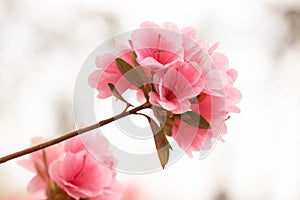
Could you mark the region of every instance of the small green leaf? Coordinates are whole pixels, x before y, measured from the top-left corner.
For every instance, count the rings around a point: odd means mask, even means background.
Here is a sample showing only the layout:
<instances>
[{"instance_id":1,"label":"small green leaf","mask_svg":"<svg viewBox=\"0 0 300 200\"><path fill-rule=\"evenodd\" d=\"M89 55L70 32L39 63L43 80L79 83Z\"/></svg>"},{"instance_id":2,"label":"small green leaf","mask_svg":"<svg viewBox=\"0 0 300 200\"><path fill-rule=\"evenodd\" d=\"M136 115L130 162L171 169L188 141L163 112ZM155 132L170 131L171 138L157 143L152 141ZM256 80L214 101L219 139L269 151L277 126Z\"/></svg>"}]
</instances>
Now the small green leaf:
<instances>
[{"instance_id":1,"label":"small green leaf","mask_svg":"<svg viewBox=\"0 0 300 200\"><path fill-rule=\"evenodd\" d=\"M108 83L108 86L114 96L118 99L122 101L128 105L129 106L133 106L128 102L126 101L118 91L115 86L111 83Z\"/></svg>"},{"instance_id":2,"label":"small green leaf","mask_svg":"<svg viewBox=\"0 0 300 200\"><path fill-rule=\"evenodd\" d=\"M152 106L152 109L154 114L156 118L159 122L162 127L166 122L167 120L167 111L160 107L156 106Z\"/></svg>"},{"instance_id":3,"label":"small green leaf","mask_svg":"<svg viewBox=\"0 0 300 200\"><path fill-rule=\"evenodd\" d=\"M211 127L209 123L204 117L200 115L195 112L191 111L188 111L184 113L180 115L179 115L183 121L190 125L194 127L205 129L210 129Z\"/></svg>"},{"instance_id":4,"label":"small green leaf","mask_svg":"<svg viewBox=\"0 0 300 200\"><path fill-rule=\"evenodd\" d=\"M44 174L44 173L40 167L37 163L34 163L34 165L37 175L40 176L40 177L42 180L47 181L47 179Z\"/></svg>"},{"instance_id":5,"label":"small green leaf","mask_svg":"<svg viewBox=\"0 0 300 200\"><path fill-rule=\"evenodd\" d=\"M116 58L116 64L119 70L125 77L129 82L138 87L142 87L144 84L145 83L149 83L148 78L142 67L138 66L139 67L134 67L132 66L124 60L120 58Z\"/></svg>"},{"instance_id":6,"label":"small green leaf","mask_svg":"<svg viewBox=\"0 0 300 200\"><path fill-rule=\"evenodd\" d=\"M150 124L150 126L154 135L154 139L157 151L162 168L164 169L166 164L168 163L169 158L170 148L172 151L172 148L167 139L165 133L164 135L163 129L160 129L160 128L152 118L148 117L147 118Z\"/></svg>"},{"instance_id":7,"label":"small green leaf","mask_svg":"<svg viewBox=\"0 0 300 200\"><path fill-rule=\"evenodd\" d=\"M133 52L132 55L132 60L134 64L136 67L139 66L141 65L137 62L136 58L137 60L137 56L135 52Z\"/></svg>"}]
</instances>

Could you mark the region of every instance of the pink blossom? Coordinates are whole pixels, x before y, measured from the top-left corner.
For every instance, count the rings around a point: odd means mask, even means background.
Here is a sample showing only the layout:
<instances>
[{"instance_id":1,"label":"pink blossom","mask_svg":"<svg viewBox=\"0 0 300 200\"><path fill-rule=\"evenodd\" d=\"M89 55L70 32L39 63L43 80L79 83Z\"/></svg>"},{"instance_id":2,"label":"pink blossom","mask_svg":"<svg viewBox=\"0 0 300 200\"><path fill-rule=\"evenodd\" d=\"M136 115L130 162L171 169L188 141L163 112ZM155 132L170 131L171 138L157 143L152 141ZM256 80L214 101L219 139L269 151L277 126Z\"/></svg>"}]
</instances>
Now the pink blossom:
<instances>
[{"instance_id":1,"label":"pink blossom","mask_svg":"<svg viewBox=\"0 0 300 200\"><path fill-rule=\"evenodd\" d=\"M43 159L44 155L43 154L47 155L46 156L46 160L48 165L52 163L53 161L58 159L62 156L63 152L63 148L62 145L53 145L42 150L35 152L34 152L29 155L29 159L25 159L21 160L18 161L18 164L32 172L36 172L36 166L39 166L41 170L46 171ZM33 146L47 141L47 140L41 137L34 137L31 141L31 146ZM43 153L43 152L44 151L46 153Z\"/></svg>"},{"instance_id":2,"label":"pink blossom","mask_svg":"<svg viewBox=\"0 0 300 200\"><path fill-rule=\"evenodd\" d=\"M136 52L137 56L137 60L140 64L142 66L146 68L154 71L168 67L171 64L179 60L183 60L183 49L181 43L182 39L181 35L173 31L169 31L165 29L158 28L155 24L148 23L141 25L141 29L136 30L132 34L132 39L131 43L132 45L132 49Z\"/></svg>"},{"instance_id":3,"label":"pink blossom","mask_svg":"<svg viewBox=\"0 0 300 200\"><path fill-rule=\"evenodd\" d=\"M139 183L134 183L133 180L130 184L130 182L127 183L125 188L124 189L124 196L123 194L122 200L139 200L144 199L142 200L150 199L146 197L148 196L145 190L147 188L143 188L146 186L141 187L143 186Z\"/></svg>"},{"instance_id":4,"label":"pink blossom","mask_svg":"<svg viewBox=\"0 0 300 200\"><path fill-rule=\"evenodd\" d=\"M51 182L51 180L48 173L48 168L51 164L54 161L62 157L63 153L63 149L61 145L53 145L43 150L31 153L29 156L29 159L26 159L18 161L18 164L27 169L31 171L36 173L36 175L32 178L27 187L27 189L30 195L35 198L40 199L44 199L46 196L47 185ZM31 142L32 146L36 145L46 141L47 140L41 137L34 137Z\"/></svg>"},{"instance_id":5,"label":"pink blossom","mask_svg":"<svg viewBox=\"0 0 300 200\"><path fill-rule=\"evenodd\" d=\"M69 195L76 199L93 197L100 196L105 193L106 190L111 191L112 184L115 184L115 172L108 168L100 164L89 154L85 151L81 151L76 153L67 152L67 153L63 161L55 161L50 167L50 177L56 182L58 186L62 189ZM112 196L115 195L113 191ZM117 192L122 192L120 191L114 191Z\"/></svg>"},{"instance_id":6,"label":"pink blossom","mask_svg":"<svg viewBox=\"0 0 300 200\"><path fill-rule=\"evenodd\" d=\"M122 193L122 187L120 183L115 179L116 173L112 169L108 168L101 164L90 155L85 149L79 138L77 137L66 141L65 145L66 157L62 160L58 160L52 163L50 167L49 172L51 178L60 188L73 198L77 200L81 198L98 199L108 199L106 200L115 199L119 199ZM98 140L98 145L101 146L101 145Z\"/></svg>"},{"instance_id":7,"label":"pink blossom","mask_svg":"<svg viewBox=\"0 0 300 200\"><path fill-rule=\"evenodd\" d=\"M95 71L89 75L88 83L92 88L96 88L98 92L98 98L106 98L112 96L112 93L108 86L108 83L111 83L115 85L117 89L121 94L129 88L133 86L126 80L118 69L116 63L115 64L115 59L119 57L123 59L129 63L133 65L131 55L132 57L132 51L128 50L127 51L120 53L120 55L109 54L105 54L97 57L96 60L96 66L100 69Z\"/></svg>"},{"instance_id":8,"label":"pink blossom","mask_svg":"<svg viewBox=\"0 0 300 200\"><path fill-rule=\"evenodd\" d=\"M211 138L215 138L218 139L223 130L225 132L224 125L225 125L224 121L226 116L226 112L224 110L224 101L218 101L218 97L206 95L207 94L202 93L197 103L193 103L191 107L192 107L192 111L196 112L202 116L210 123L211 127L210 129L203 129L194 127L181 120L177 117L174 122L178 125L173 127L172 136L181 148L184 149L189 156L192 157L192 151L199 151L203 149L209 149L212 145L210 142Z\"/></svg>"},{"instance_id":9,"label":"pink blossom","mask_svg":"<svg viewBox=\"0 0 300 200\"><path fill-rule=\"evenodd\" d=\"M219 44L216 43L211 46L206 41L200 40L195 40L197 32L193 27L187 27L180 29L175 25L169 22L164 23L160 26L151 22L144 22L139 29L133 32L129 41L131 47L129 52L135 52L137 56L137 60L152 81L155 89L149 92L149 102L153 105L161 107L166 110L174 114L182 114L188 111L192 111L197 113L203 117L210 123L211 129L204 129L193 127L183 121L177 116L171 119L177 126L171 123L167 125L172 127L172 135L181 148L185 149L188 155L192 156L192 151L199 151L203 149L209 149L212 145L212 141L221 139L221 134L225 134L227 129L225 121L228 117L230 112L238 112L240 111L236 104L241 100L241 93L233 86L237 77L237 73L234 69L230 69L228 58L223 54L216 51ZM97 88L99 92L98 98L104 98L111 95L106 86L109 81L114 83L122 77L114 64L107 68L112 70L95 72L89 77L93 80L100 76L104 73L102 83L96 84L90 80L90 84ZM140 102L144 102L147 100L144 95L144 91L138 88L137 97ZM119 43L120 49L126 50L127 47ZM123 84L124 88L130 88L130 84ZM122 58L129 62L129 57ZM200 100L195 103L195 96ZM120 87L121 93L125 90Z\"/></svg>"},{"instance_id":10,"label":"pink blossom","mask_svg":"<svg viewBox=\"0 0 300 200\"><path fill-rule=\"evenodd\" d=\"M160 106L169 111L171 111L176 114L183 113L189 110L191 105L189 99L197 96L201 91L203 89L204 83L201 79L201 69L198 67L196 67L189 63L176 62L175 64L171 65L169 69L166 72L162 71L156 73L153 77L153 81L155 84L157 93L153 92L150 92L149 97L149 101L154 105Z\"/></svg>"}]
</instances>

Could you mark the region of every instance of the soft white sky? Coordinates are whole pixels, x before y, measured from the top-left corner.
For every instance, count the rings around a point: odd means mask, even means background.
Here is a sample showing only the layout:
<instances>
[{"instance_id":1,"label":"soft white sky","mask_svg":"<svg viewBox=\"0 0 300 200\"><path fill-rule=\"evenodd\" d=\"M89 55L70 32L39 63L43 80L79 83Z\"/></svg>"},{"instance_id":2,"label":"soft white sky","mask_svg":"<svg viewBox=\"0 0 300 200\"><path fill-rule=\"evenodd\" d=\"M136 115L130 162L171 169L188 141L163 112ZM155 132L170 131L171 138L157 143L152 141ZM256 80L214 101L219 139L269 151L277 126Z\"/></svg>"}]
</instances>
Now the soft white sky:
<instances>
[{"instance_id":1,"label":"soft white sky","mask_svg":"<svg viewBox=\"0 0 300 200\"><path fill-rule=\"evenodd\" d=\"M242 113L233 116L228 122L228 134L226 143L219 143L211 155L202 161L185 157L166 170L158 173L138 176L120 175L123 180L132 180L145 187L148 199L161 199L214 200L219 193L224 191L230 200L300 200L300 128L299 121L300 117L299 64L299 44L290 48L278 58L274 59L273 49L281 40L287 28L278 14L286 7L295 7L299 1L263 1L259 0L197 1L188 0L182 1L95 1L61 1L39 0L24 1L18 0L10 1L0 0L0 151L2 155L28 146L31 137L38 135L46 137L72 129L72 101L73 89L77 74L82 64L90 53L102 42L116 34L137 28L141 22L148 20L158 23L170 21L180 26L194 26L200 31L198 36L211 42L220 41L220 50L228 55L232 66L239 71L237 84L244 96L240 105ZM25 192L26 184L32 175L16 165L14 160L0 167L0 191L19 189Z\"/></svg>"}]
</instances>

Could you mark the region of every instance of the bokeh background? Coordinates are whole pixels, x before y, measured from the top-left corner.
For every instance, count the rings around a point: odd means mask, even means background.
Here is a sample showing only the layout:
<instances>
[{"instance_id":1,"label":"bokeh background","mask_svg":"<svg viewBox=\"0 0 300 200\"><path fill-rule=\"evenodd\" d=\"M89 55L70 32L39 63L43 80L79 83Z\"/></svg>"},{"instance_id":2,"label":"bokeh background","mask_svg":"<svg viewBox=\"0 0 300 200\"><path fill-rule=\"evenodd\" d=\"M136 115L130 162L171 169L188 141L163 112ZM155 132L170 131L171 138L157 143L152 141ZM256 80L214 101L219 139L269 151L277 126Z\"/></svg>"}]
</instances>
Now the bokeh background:
<instances>
[{"instance_id":1,"label":"bokeh background","mask_svg":"<svg viewBox=\"0 0 300 200\"><path fill-rule=\"evenodd\" d=\"M195 26L199 31L198 38L202 38L212 43L220 41L219 50L229 56L231 67L238 69L239 75L236 85L243 93L243 98L239 106L243 113L233 115L228 122L228 133L225 143L219 143L211 154L203 160L183 158L166 170L157 173L139 176L120 174L119 179L128 186L125 199L134 199L132 195L142 200L163 200L167 199L206 200L300 200L300 60L300 0L260 0L194 1L190 0L178 1L164 1L160 0L142 1L92 0L88 1L18 0L0 0L0 156L29 146L31 138L36 135L50 137L69 131L73 128L72 98L75 81L81 66L87 57L99 44L117 34L137 28L141 22L149 20L160 24L169 20L179 26ZM16 160L0 165L0 199L25 199L27 183L33 175L17 165Z\"/></svg>"}]
</instances>

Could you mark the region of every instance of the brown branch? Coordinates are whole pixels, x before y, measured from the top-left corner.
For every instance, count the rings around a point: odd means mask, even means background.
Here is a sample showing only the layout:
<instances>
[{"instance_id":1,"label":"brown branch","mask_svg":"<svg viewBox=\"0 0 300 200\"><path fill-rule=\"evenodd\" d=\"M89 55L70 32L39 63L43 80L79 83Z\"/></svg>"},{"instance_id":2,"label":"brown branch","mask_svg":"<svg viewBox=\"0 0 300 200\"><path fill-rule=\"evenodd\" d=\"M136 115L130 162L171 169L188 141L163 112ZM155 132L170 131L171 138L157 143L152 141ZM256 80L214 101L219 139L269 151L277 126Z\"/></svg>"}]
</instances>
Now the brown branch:
<instances>
[{"instance_id":1,"label":"brown branch","mask_svg":"<svg viewBox=\"0 0 300 200\"><path fill-rule=\"evenodd\" d=\"M67 133L64 135L46 142L37 145L8 155L0 158L0 164L8 161L25 155L33 152L41 150L45 148L59 143L63 141L76 136L79 134L87 132L93 130L110 123L114 121L132 114L137 114L137 112L146 108L150 108L151 104L147 102L147 103L141 105L131 110L127 111L115 116L101 121L97 123L84 128L80 129Z\"/></svg>"}]
</instances>

